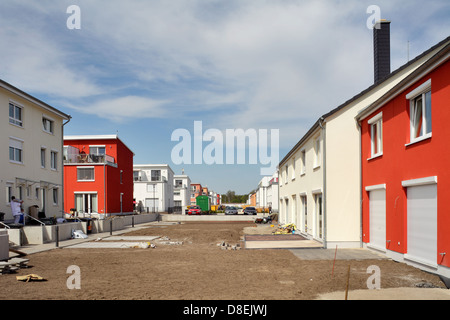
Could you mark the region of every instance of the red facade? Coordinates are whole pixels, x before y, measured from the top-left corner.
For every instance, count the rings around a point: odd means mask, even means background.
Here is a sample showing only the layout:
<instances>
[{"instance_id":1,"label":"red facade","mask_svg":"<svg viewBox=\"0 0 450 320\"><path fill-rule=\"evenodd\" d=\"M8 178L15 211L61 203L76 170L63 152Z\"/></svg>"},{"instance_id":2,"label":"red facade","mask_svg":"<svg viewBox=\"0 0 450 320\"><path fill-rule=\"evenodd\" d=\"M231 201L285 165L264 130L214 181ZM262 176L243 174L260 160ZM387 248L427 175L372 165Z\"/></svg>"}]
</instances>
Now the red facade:
<instances>
[{"instance_id":1,"label":"red facade","mask_svg":"<svg viewBox=\"0 0 450 320\"><path fill-rule=\"evenodd\" d=\"M421 67L384 97L370 107L368 113L359 118L361 127L362 195L363 242L379 249L432 268L450 267L450 234L448 230L450 223L450 198L447 193L450 188L450 150L449 145L450 127L446 122L450 117L450 72L449 51L447 47Z\"/></svg>"},{"instance_id":2,"label":"red facade","mask_svg":"<svg viewBox=\"0 0 450 320\"><path fill-rule=\"evenodd\" d=\"M80 213L89 213L112 214L133 212L133 152L116 136L71 136L64 139L64 211L69 212L74 208Z\"/></svg>"}]
</instances>

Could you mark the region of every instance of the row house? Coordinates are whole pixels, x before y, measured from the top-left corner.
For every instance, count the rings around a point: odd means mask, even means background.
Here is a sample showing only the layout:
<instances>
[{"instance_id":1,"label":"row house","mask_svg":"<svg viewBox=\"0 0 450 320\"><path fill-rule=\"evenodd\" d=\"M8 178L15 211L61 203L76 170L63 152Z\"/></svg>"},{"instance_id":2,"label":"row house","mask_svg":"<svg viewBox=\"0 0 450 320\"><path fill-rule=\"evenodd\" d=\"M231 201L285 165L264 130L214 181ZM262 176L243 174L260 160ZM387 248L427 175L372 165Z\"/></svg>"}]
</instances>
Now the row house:
<instances>
[{"instance_id":1,"label":"row house","mask_svg":"<svg viewBox=\"0 0 450 320\"><path fill-rule=\"evenodd\" d=\"M70 116L0 79L0 105L3 114L0 118L2 122L0 126L0 147L4 155L0 159L0 188L3 194L0 198L0 212L4 213L4 220L8 221L13 219L10 203L13 196L24 201L22 207L25 213L30 213L30 208L38 208L39 212L47 217L62 216L64 199L63 194L64 187L62 162L64 125L70 121Z\"/></svg>"},{"instance_id":2,"label":"row house","mask_svg":"<svg viewBox=\"0 0 450 320\"><path fill-rule=\"evenodd\" d=\"M191 183L191 197L190 199L191 205L195 205L196 203L196 198L201 195L203 195L203 188L201 184L197 183L193 183L192 185Z\"/></svg>"},{"instance_id":3,"label":"row house","mask_svg":"<svg viewBox=\"0 0 450 320\"><path fill-rule=\"evenodd\" d=\"M450 274L450 236L448 229L450 222L450 201L447 194L450 189L450 176L448 166L450 162L450 154L448 140L450 136L450 128L445 122L450 116L450 45L448 41L446 45L424 64L375 102L360 112L356 118L361 128L361 160L362 240L365 246L382 252L391 258L449 278Z\"/></svg>"},{"instance_id":4,"label":"row house","mask_svg":"<svg viewBox=\"0 0 450 320\"><path fill-rule=\"evenodd\" d=\"M345 247L362 247L360 198L361 187L359 127L355 124L355 118L360 111L375 102L429 60L448 43L449 39L444 40L390 74L390 21L381 20L374 26L374 57L375 83L368 88L341 105L319 118L309 130L279 163L279 218L281 223L295 223L298 229L305 237L318 241L324 248Z\"/></svg>"},{"instance_id":5,"label":"row house","mask_svg":"<svg viewBox=\"0 0 450 320\"><path fill-rule=\"evenodd\" d=\"M76 211L79 216L93 216L126 213L133 213L133 159L134 153L121 141L117 135L77 135L77 136L64 136L64 180L65 190L64 194L65 202L64 206L65 212Z\"/></svg>"},{"instance_id":6,"label":"row house","mask_svg":"<svg viewBox=\"0 0 450 320\"><path fill-rule=\"evenodd\" d=\"M142 165L133 165L134 196L139 211L155 212L172 212L174 204L174 172L168 164L146 164Z\"/></svg>"},{"instance_id":7,"label":"row house","mask_svg":"<svg viewBox=\"0 0 450 320\"><path fill-rule=\"evenodd\" d=\"M188 175L185 175L184 173L180 175L174 175L173 182L174 180L174 197L173 195L174 202L174 206L179 212L181 209L181 213L185 213L186 208L191 204L191 181Z\"/></svg>"},{"instance_id":8,"label":"row house","mask_svg":"<svg viewBox=\"0 0 450 320\"><path fill-rule=\"evenodd\" d=\"M278 176L278 172L275 172L269 180L269 182L267 190L267 205L273 213L274 212L278 212L279 210L279 200L278 202L279 196L279 189Z\"/></svg>"}]
</instances>

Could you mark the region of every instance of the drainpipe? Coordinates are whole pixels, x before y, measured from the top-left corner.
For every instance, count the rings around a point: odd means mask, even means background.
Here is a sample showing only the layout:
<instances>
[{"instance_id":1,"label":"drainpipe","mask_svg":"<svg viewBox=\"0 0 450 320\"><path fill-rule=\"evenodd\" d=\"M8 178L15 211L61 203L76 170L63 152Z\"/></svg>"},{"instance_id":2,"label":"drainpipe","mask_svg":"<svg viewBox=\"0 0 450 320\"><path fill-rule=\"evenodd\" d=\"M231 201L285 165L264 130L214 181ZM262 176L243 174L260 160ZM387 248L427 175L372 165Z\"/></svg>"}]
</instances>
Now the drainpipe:
<instances>
[{"instance_id":1,"label":"drainpipe","mask_svg":"<svg viewBox=\"0 0 450 320\"><path fill-rule=\"evenodd\" d=\"M327 249L327 229L326 198L327 200L326 193L327 189L326 186L326 127L324 126L325 122L325 120L322 116L319 120L319 126L321 127L322 131L323 141L322 162L323 170L322 168L323 176L323 185L322 204L323 226L323 237L324 249Z\"/></svg>"},{"instance_id":2,"label":"drainpipe","mask_svg":"<svg viewBox=\"0 0 450 320\"><path fill-rule=\"evenodd\" d=\"M62 195L61 199L62 207L61 217L64 218L64 209L65 203L64 201L65 197L64 178L64 159L62 162ZM64 126L70 122L71 121L71 117L69 114L68 120L64 123L63 124L61 128L61 135L62 133L61 139L62 143L61 144L63 148L62 149L63 152L62 152L64 155Z\"/></svg>"},{"instance_id":3,"label":"drainpipe","mask_svg":"<svg viewBox=\"0 0 450 320\"><path fill-rule=\"evenodd\" d=\"M359 157L359 161L358 165L359 169L359 179L360 177L359 186L360 207L360 248L364 247L363 246L363 212L362 207L363 203L362 194L362 154L361 156L362 148L362 138L361 125L360 121L356 118L356 123L358 128L359 136L359 151L358 153Z\"/></svg>"},{"instance_id":4,"label":"drainpipe","mask_svg":"<svg viewBox=\"0 0 450 320\"><path fill-rule=\"evenodd\" d=\"M104 214L105 219L106 217L107 212L106 207L106 198L107 194L106 185L106 162L105 160L103 173L104 181L104 187L103 192L104 204L103 208Z\"/></svg>"}]
</instances>

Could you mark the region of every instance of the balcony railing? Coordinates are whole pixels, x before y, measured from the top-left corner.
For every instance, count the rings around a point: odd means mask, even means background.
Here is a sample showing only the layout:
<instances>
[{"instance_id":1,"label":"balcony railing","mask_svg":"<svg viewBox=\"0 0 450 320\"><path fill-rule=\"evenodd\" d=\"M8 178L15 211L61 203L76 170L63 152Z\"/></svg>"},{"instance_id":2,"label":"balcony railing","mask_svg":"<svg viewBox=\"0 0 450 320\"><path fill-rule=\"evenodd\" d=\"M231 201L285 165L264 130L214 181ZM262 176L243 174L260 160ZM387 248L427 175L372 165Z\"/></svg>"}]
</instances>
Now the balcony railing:
<instances>
[{"instance_id":1,"label":"balcony railing","mask_svg":"<svg viewBox=\"0 0 450 320\"><path fill-rule=\"evenodd\" d=\"M85 154L70 154L64 157L64 164L115 164L115 160L114 157L107 155Z\"/></svg>"}]
</instances>

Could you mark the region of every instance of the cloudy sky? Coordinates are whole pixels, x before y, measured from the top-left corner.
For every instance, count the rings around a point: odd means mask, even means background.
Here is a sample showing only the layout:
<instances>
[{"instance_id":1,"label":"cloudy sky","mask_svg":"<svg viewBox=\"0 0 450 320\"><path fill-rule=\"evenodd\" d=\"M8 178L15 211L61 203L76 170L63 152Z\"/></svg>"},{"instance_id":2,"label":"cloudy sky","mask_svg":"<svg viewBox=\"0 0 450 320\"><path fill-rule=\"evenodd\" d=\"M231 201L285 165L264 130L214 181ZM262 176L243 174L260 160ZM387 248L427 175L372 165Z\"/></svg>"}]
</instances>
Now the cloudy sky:
<instances>
[{"instance_id":1,"label":"cloudy sky","mask_svg":"<svg viewBox=\"0 0 450 320\"><path fill-rule=\"evenodd\" d=\"M173 164L170 151L178 144L170 139L175 129L185 129L194 135L194 121L202 121L203 129L256 129L279 130L279 156L281 160L319 117L373 84L373 60L372 31L366 25L371 15L366 8L375 4L381 9L381 17L391 21L392 71L407 62L409 41L409 57L413 58L450 35L450 0L416 1L314 0L129 0L125 1L1 0L0 5L0 78L41 99L73 117L65 130L65 134L117 134L135 153L134 164L168 163L177 175L184 169L194 182L199 182L222 194L231 189L240 194L247 193L256 187L261 178L260 171L262 165L205 165ZM67 28L67 21L80 23L80 29ZM79 16L73 16L75 12L66 10L73 5L79 6Z\"/></svg>"}]
</instances>

